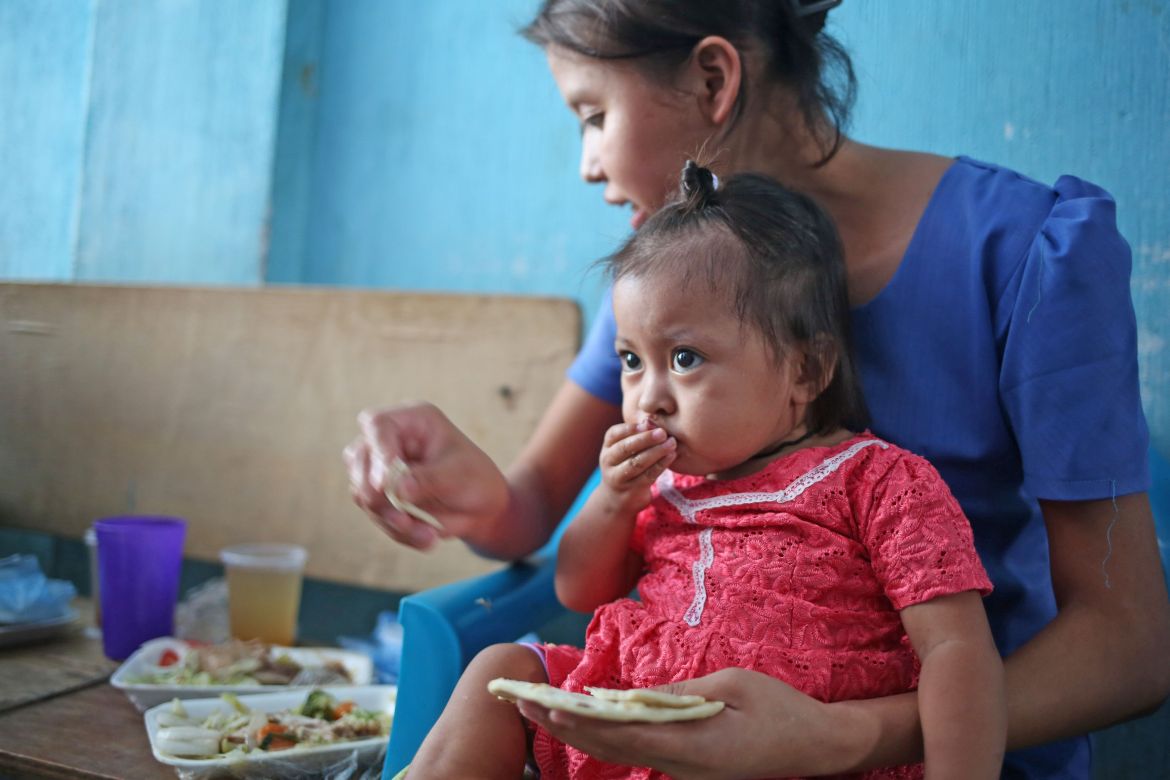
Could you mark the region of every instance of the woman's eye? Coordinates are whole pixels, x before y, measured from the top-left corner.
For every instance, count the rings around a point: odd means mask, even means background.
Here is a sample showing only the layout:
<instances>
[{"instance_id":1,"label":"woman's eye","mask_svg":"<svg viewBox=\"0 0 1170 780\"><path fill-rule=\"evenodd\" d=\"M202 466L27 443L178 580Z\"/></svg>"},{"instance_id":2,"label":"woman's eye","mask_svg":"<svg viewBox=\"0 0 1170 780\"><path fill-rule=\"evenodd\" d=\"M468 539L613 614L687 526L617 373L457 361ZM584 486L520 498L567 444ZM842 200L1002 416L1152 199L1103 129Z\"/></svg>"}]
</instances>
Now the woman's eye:
<instances>
[{"instance_id":1,"label":"woman's eye","mask_svg":"<svg viewBox=\"0 0 1170 780\"><path fill-rule=\"evenodd\" d=\"M638 371L641 367L641 362L639 357L634 353L627 351L621 351L619 355L623 370L627 372Z\"/></svg>"},{"instance_id":2,"label":"woman's eye","mask_svg":"<svg viewBox=\"0 0 1170 780\"><path fill-rule=\"evenodd\" d=\"M680 372L690 371L697 367L703 362L703 358L695 352L689 349L679 349L674 351L672 358L673 369Z\"/></svg>"},{"instance_id":3,"label":"woman's eye","mask_svg":"<svg viewBox=\"0 0 1170 780\"><path fill-rule=\"evenodd\" d=\"M587 129L591 128L602 129L604 125L604 112L595 112L584 117L581 121L582 134Z\"/></svg>"}]
</instances>

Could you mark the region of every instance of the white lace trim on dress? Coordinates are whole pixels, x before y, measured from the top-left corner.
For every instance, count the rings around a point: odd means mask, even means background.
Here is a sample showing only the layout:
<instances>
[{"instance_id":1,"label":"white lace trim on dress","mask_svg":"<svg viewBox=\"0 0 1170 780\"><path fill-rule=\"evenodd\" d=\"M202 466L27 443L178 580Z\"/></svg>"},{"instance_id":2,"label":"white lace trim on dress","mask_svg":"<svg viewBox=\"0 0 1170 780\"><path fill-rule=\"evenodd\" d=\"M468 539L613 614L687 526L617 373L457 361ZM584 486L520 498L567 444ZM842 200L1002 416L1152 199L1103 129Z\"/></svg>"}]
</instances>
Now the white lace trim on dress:
<instances>
[{"instance_id":1,"label":"white lace trim on dress","mask_svg":"<svg viewBox=\"0 0 1170 780\"><path fill-rule=\"evenodd\" d=\"M698 559L692 564L692 573L695 586L695 593L692 603L684 615L684 621L693 628L699 624L706 601L705 578L706 572L713 563L712 528L706 528L700 533L699 540L701 553Z\"/></svg>"}]
</instances>

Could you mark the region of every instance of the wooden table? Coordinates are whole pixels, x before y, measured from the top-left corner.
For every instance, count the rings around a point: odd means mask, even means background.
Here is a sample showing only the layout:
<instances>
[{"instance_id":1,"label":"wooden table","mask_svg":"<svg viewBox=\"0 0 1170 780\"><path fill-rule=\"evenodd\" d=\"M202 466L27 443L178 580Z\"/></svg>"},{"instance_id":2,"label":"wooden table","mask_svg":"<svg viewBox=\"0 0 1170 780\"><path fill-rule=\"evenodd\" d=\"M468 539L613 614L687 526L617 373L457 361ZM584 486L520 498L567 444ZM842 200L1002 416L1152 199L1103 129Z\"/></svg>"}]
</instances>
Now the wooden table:
<instances>
[{"instance_id":1,"label":"wooden table","mask_svg":"<svg viewBox=\"0 0 1170 780\"><path fill-rule=\"evenodd\" d=\"M16 778L91 778L95 779L174 780L177 775L173 768L158 762L152 755L142 716L124 694L107 683L94 685L0 713L0 776Z\"/></svg>"},{"instance_id":2,"label":"wooden table","mask_svg":"<svg viewBox=\"0 0 1170 780\"><path fill-rule=\"evenodd\" d=\"M86 635L79 625L62 636L34 644L0 648L0 778L132 778L136 780L175 779L176 771L153 758L141 713L122 692L108 685L108 676L118 666L102 656L100 640ZM88 604L80 605L83 626L89 623Z\"/></svg>"}]
</instances>

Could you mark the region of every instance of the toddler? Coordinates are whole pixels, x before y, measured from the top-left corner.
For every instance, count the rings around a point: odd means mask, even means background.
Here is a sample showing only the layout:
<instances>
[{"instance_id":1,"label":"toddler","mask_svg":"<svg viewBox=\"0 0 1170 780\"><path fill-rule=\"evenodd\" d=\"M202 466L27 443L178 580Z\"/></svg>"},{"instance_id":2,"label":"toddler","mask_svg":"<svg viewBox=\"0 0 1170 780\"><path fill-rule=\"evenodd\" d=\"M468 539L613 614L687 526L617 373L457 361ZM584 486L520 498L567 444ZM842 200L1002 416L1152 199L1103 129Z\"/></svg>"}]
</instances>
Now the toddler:
<instances>
[{"instance_id":1,"label":"toddler","mask_svg":"<svg viewBox=\"0 0 1170 780\"><path fill-rule=\"evenodd\" d=\"M596 610L583 649L560 645L490 647L473 660L409 770L410 777L520 777L530 755L544 779L663 777L653 770L605 764L538 729L530 730L514 705L497 700L485 687L496 676L547 683L569 690L653 687L737 666L773 676L824 702L870 698L917 690L925 749L925 764L874 771L885 777L998 777L1007 730L1001 668L980 598L992 588L975 552L969 523L938 474L925 460L863 431L865 412L847 338L848 307L839 242L833 224L812 201L761 175L740 174L718 184L710 171L689 161L683 171L680 198L655 214L607 263L612 276L617 352L622 368L623 422L607 431L600 459L602 482L567 528L558 552L556 587L561 602L578 611Z\"/></svg>"}]
</instances>

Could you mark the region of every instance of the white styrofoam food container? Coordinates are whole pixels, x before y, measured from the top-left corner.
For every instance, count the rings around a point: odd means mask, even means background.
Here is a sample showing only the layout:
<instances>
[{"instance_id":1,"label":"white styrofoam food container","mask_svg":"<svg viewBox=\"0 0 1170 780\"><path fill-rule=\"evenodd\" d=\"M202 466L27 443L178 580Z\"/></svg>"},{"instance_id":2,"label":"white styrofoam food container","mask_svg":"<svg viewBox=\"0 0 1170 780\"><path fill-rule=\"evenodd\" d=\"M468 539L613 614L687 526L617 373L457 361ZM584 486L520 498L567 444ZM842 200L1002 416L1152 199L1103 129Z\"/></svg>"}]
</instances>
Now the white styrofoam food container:
<instances>
[{"instance_id":1,"label":"white styrofoam food container","mask_svg":"<svg viewBox=\"0 0 1170 780\"><path fill-rule=\"evenodd\" d=\"M154 758L161 762L176 767L185 776L201 776L204 770L218 777L218 771L230 770L234 774L250 777L284 777L304 773L322 774L330 765L354 759L360 765L365 765L376 759L389 741L386 736L314 746L300 746L275 752L259 751L216 758L183 758L161 752L157 745L160 713L169 711L172 705L168 702L148 709L143 715ZM367 685L363 686L328 686L320 688L340 700L351 700L359 708L385 713L393 717L398 686L390 685ZM238 701L253 711L275 712L300 706L312 688L239 696ZM199 721L219 710L232 712L232 705L220 697L183 700L182 705L191 719Z\"/></svg>"},{"instance_id":2,"label":"white styrofoam food container","mask_svg":"<svg viewBox=\"0 0 1170 780\"><path fill-rule=\"evenodd\" d=\"M239 694L287 691L307 691L316 686L248 685L193 685L137 683L132 680L159 670L159 661L165 651L172 650L182 658L192 647L181 639L165 637L146 642L115 671L110 680L111 685L124 691L140 711L175 698L185 699L215 697L224 692ZM272 651L285 654L303 666L321 665L330 661L340 662L350 675L354 686L366 686L373 682L373 663L366 654L331 648L290 648L274 646ZM328 688L348 687L332 685Z\"/></svg>"}]
</instances>

